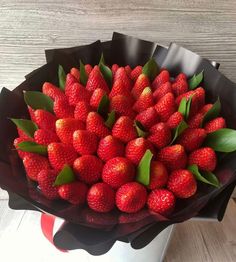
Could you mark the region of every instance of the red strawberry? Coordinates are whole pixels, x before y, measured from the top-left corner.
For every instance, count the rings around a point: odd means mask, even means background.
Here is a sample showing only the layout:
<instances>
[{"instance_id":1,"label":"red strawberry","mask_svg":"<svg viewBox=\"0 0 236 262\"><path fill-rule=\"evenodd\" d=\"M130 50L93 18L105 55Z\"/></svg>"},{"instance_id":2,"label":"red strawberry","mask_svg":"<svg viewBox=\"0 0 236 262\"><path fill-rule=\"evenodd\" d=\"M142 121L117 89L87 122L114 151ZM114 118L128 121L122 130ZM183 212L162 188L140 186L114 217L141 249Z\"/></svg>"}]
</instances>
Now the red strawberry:
<instances>
[{"instance_id":1,"label":"red strawberry","mask_svg":"<svg viewBox=\"0 0 236 262\"><path fill-rule=\"evenodd\" d=\"M82 130L85 129L85 125L82 121L72 118L64 118L62 119L58 119L56 122L56 133L57 135L63 143L70 144L74 143L73 142L73 135L74 131L78 130Z\"/></svg>"},{"instance_id":2,"label":"red strawberry","mask_svg":"<svg viewBox=\"0 0 236 262\"><path fill-rule=\"evenodd\" d=\"M86 130L78 130L73 133L73 145L76 151L81 155L85 155L94 154L97 150L98 143L98 139L96 135Z\"/></svg>"},{"instance_id":3,"label":"red strawberry","mask_svg":"<svg viewBox=\"0 0 236 262\"><path fill-rule=\"evenodd\" d=\"M154 105L154 101L152 91L150 87L146 87L141 94L138 99L135 103L133 107L133 111L134 110L139 113Z\"/></svg>"},{"instance_id":4,"label":"red strawberry","mask_svg":"<svg viewBox=\"0 0 236 262\"><path fill-rule=\"evenodd\" d=\"M181 113L177 111L178 112L173 113L169 118L166 123L168 127L172 129L177 128L177 127L184 119L182 114Z\"/></svg>"},{"instance_id":5,"label":"red strawberry","mask_svg":"<svg viewBox=\"0 0 236 262\"><path fill-rule=\"evenodd\" d=\"M147 202L148 207L150 210L160 214L166 216L170 215L173 211L175 207L175 201L176 203L175 197L171 191L164 189L155 189L149 194Z\"/></svg>"},{"instance_id":6,"label":"red strawberry","mask_svg":"<svg viewBox=\"0 0 236 262\"><path fill-rule=\"evenodd\" d=\"M27 106L30 117L33 122L35 122L35 116L34 113L36 111L29 106Z\"/></svg>"},{"instance_id":7,"label":"red strawberry","mask_svg":"<svg viewBox=\"0 0 236 262\"><path fill-rule=\"evenodd\" d=\"M111 68L113 77L114 77L115 74L119 67L119 65L117 64L113 64Z\"/></svg>"},{"instance_id":8,"label":"red strawberry","mask_svg":"<svg viewBox=\"0 0 236 262\"><path fill-rule=\"evenodd\" d=\"M57 119L56 116L49 112L41 109L36 109L34 113L35 117L35 122L38 126L39 128L47 130L55 131L55 123Z\"/></svg>"},{"instance_id":9,"label":"red strawberry","mask_svg":"<svg viewBox=\"0 0 236 262\"><path fill-rule=\"evenodd\" d=\"M89 104L83 101L79 101L81 102L78 102L75 108L74 113L74 118L84 122L86 122L87 117L90 111L92 111L92 109Z\"/></svg>"},{"instance_id":10,"label":"red strawberry","mask_svg":"<svg viewBox=\"0 0 236 262\"><path fill-rule=\"evenodd\" d=\"M54 105L53 109L55 114L57 118L69 118L74 116L74 106L71 106L68 101L66 97L65 98L61 98L57 99L54 101Z\"/></svg>"},{"instance_id":11,"label":"red strawberry","mask_svg":"<svg viewBox=\"0 0 236 262\"><path fill-rule=\"evenodd\" d=\"M195 114L204 106L205 102L205 91L202 87L198 87L198 88L194 90L194 94L192 98L190 113L190 116L193 116Z\"/></svg>"},{"instance_id":12,"label":"red strawberry","mask_svg":"<svg viewBox=\"0 0 236 262\"><path fill-rule=\"evenodd\" d=\"M174 95L172 93L168 93L160 99L155 106L155 108L159 117L160 117L161 121L166 122L169 118L175 111L175 104Z\"/></svg>"},{"instance_id":13,"label":"red strawberry","mask_svg":"<svg viewBox=\"0 0 236 262\"><path fill-rule=\"evenodd\" d=\"M137 66L131 71L130 78L135 82L136 81L140 74L141 76L142 72L142 66Z\"/></svg>"},{"instance_id":14,"label":"red strawberry","mask_svg":"<svg viewBox=\"0 0 236 262\"><path fill-rule=\"evenodd\" d=\"M150 149L153 153L154 152L153 145L147 140L141 137L130 141L126 146L126 159L127 157L130 161L136 165L138 165L144 154L145 154L146 150Z\"/></svg>"},{"instance_id":15,"label":"red strawberry","mask_svg":"<svg viewBox=\"0 0 236 262\"><path fill-rule=\"evenodd\" d=\"M121 116L115 123L113 126L112 131L112 133L113 137L117 138L126 143L133 139L137 137L137 133L135 128L134 125L133 120L126 116Z\"/></svg>"},{"instance_id":16,"label":"red strawberry","mask_svg":"<svg viewBox=\"0 0 236 262\"><path fill-rule=\"evenodd\" d=\"M192 117L188 120L188 124L189 128L200 128L201 125L204 117L204 114L200 113L198 113Z\"/></svg>"},{"instance_id":17,"label":"red strawberry","mask_svg":"<svg viewBox=\"0 0 236 262\"><path fill-rule=\"evenodd\" d=\"M23 158L23 162L26 172L27 176L32 180L37 181L37 177L39 172L44 169L50 169L50 166L47 158L37 154L33 154L31 155L27 155Z\"/></svg>"},{"instance_id":18,"label":"red strawberry","mask_svg":"<svg viewBox=\"0 0 236 262\"><path fill-rule=\"evenodd\" d=\"M199 112L199 113L204 114L206 113L212 108L213 104L207 104L203 106Z\"/></svg>"},{"instance_id":19,"label":"red strawberry","mask_svg":"<svg viewBox=\"0 0 236 262\"><path fill-rule=\"evenodd\" d=\"M164 163L168 170L172 171L175 170L185 168L187 161L187 157L183 146L176 144L177 145L168 146L164 148L161 149L157 155L157 159L162 162Z\"/></svg>"},{"instance_id":20,"label":"red strawberry","mask_svg":"<svg viewBox=\"0 0 236 262\"><path fill-rule=\"evenodd\" d=\"M134 213L138 211L143 208L146 202L147 197L147 193L145 187L142 185L136 182L130 182L123 185L117 190L116 195L116 204L119 210L123 212L130 213Z\"/></svg>"},{"instance_id":21,"label":"red strawberry","mask_svg":"<svg viewBox=\"0 0 236 262\"><path fill-rule=\"evenodd\" d=\"M56 86L48 82L46 82L43 84L42 91L43 93L48 96L54 100L57 98L61 98L65 97L65 94Z\"/></svg>"},{"instance_id":22,"label":"red strawberry","mask_svg":"<svg viewBox=\"0 0 236 262\"><path fill-rule=\"evenodd\" d=\"M94 90L92 95L90 99L90 105L93 110L97 110L97 109L102 98L106 93L105 90L104 90L100 88Z\"/></svg>"},{"instance_id":23,"label":"red strawberry","mask_svg":"<svg viewBox=\"0 0 236 262\"><path fill-rule=\"evenodd\" d=\"M178 138L177 143L182 145L185 148L186 152L190 152L194 150L195 150L201 146L203 142L206 137L206 133L204 129L200 128L188 128L181 134L182 135Z\"/></svg>"},{"instance_id":24,"label":"red strawberry","mask_svg":"<svg viewBox=\"0 0 236 262\"><path fill-rule=\"evenodd\" d=\"M21 137L17 137L19 138L15 138L13 144L14 146L17 150L17 152L20 158L22 159L27 156L31 155L35 155L32 153L26 152L18 149L18 144L22 142L28 141L30 141L26 139Z\"/></svg>"},{"instance_id":25,"label":"red strawberry","mask_svg":"<svg viewBox=\"0 0 236 262\"><path fill-rule=\"evenodd\" d=\"M117 80L121 80L123 84L123 87L128 90L131 91L132 87L132 82L128 76L124 68L125 67L122 67L118 68L116 72L114 78L114 82L113 80L114 84Z\"/></svg>"},{"instance_id":26,"label":"red strawberry","mask_svg":"<svg viewBox=\"0 0 236 262\"><path fill-rule=\"evenodd\" d=\"M78 83L78 81L72 74L68 73L66 77L65 88L65 94L68 98L68 94L70 93L70 90L74 83Z\"/></svg>"},{"instance_id":27,"label":"red strawberry","mask_svg":"<svg viewBox=\"0 0 236 262\"><path fill-rule=\"evenodd\" d=\"M58 191L59 194L61 198L67 201L72 204L77 205L81 205L85 203L87 194L88 188L84 183L77 181L70 183L59 186Z\"/></svg>"},{"instance_id":28,"label":"red strawberry","mask_svg":"<svg viewBox=\"0 0 236 262\"><path fill-rule=\"evenodd\" d=\"M187 81L187 78L185 74L184 73L180 73L180 75L179 73L175 79L175 82L177 82L181 80L182 81Z\"/></svg>"},{"instance_id":29,"label":"red strawberry","mask_svg":"<svg viewBox=\"0 0 236 262\"><path fill-rule=\"evenodd\" d=\"M136 116L136 120L140 122L144 127L144 128L149 129L149 128L157 123L159 119L156 111L154 107L150 107L140 113Z\"/></svg>"},{"instance_id":30,"label":"red strawberry","mask_svg":"<svg viewBox=\"0 0 236 262\"><path fill-rule=\"evenodd\" d=\"M205 129L207 133L209 133L213 132L222 128L225 128L226 127L226 123L224 118L222 117L218 117L208 122L204 125L204 129Z\"/></svg>"},{"instance_id":31,"label":"red strawberry","mask_svg":"<svg viewBox=\"0 0 236 262\"><path fill-rule=\"evenodd\" d=\"M155 102L157 102L165 95L170 92L172 92L171 83L169 82L165 82L154 91L153 95Z\"/></svg>"},{"instance_id":32,"label":"red strawberry","mask_svg":"<svg viewBox=\"0 0 236 262\"><path fill-rule=\"evenodd\" d=\"M78 179L87 184L92 184L98 181L101 177L103 166L103 164L101 160L95 156L93 155L83 155L75 160L73 166L73 168Z\"/></svg>"},{"instance_id":33,"label":"red strawberry","mask_svg":"<svg viewBox=\"0 0 236 262\"><path fill-rule=\"evenodd\" d=\"M131 98L126 96L120 95L119 95L112 97L112 99L110 101L110 111L115 110L118 116L129 116L130 118L134 118L135 114L131 107L132 107L133 102Z\"/></svg>"},{"instance_id":34,"label":"red strawberry","mask_svg":"<svg viewBox=\"0 0 236 262\"><path fill-rule=\"evenodd\" d=\"M170 82L170 75L168 71L166 70L162 70L159 75L158 74L152 83L152 86L154 90L158 88L162 85L167 82Z\"/></svg>"},{"instance_id":35,"label":"red strawberry","mask_svg":"<svg viewBox=\"0 0 236 262\"><path fill-rule=\"evenodd\" d=\"M71 166L76 158L77 158L77 154L73 147L70 145L65 144L61 143L52 143L48 145L48 158L51 165L55 170L62 170L62 169L66 163L67 164Z\"/></svg>"},{"instance_id":36,"label":"red strawberry","mask_svg":"<svg viewBox=\"0 0 236 262\"><path fill-rule=\"evenodd\" d=\"M93 67L89 64L86 64L85 67L85 71L87 75L88 77L92 71Z\"/></svg>"},{"instance_id":37,"label":"red strawberry","mask_svg":"<svg viewBox=\"0 0 236 262\"><path fill-rule=\"evenodd\" d=\"M135 99L139 99L138 98L141 94L145 88L150 86L150 82L148 77L146 75L142 74L136 79L138 80L136 80L131 92Z\"/></svg>"},{"instance_id":38,"label":"red strawberry","mask_svg":"<svg viewBox=\"0 0 236 262\"><path fill-rule=\"evenodd\" d=\"M88 192L87 197L88 206L93 210L97 212L105 213L111 211L115 206L115 193L113 189L108 185L104 183L99 183L92 185Z\"/></svg>"},{"instance_id":39,"label":"red strawberry","mask_svg":"<svg viewBox=\"0 0 236 262\"><path fill-rule=\"evenodd\" d=\"M176 170L174 171L170 174L167 186L168 189L173 192L175 196L179 198L188 198L192 196L196 193L197 189L197 185L196 180L193 175L190 171L183 169L179 169L181 170Z\"/></svg>"},{"instance_id":40,"label":"red strawberry","mask_svg":"<svg viewBox=\"0 0 236 262\"><path fill-rule=\"evenodd\" d=\"M38 177L37 177L39 185L41 191L45 197L51 200L58 199L59 197L58 190L58 186L54 186L54 183L58 174L57 171L53 170L43 170L38 173Z\"/></svg>"},{"instance_id":41,"label":"red strawberry","mask_svg":"<svg viewBox=\"0 0 236 262\"><path fill-rule=\"evenodd\" d=\"M120 78L115 81L114 82L110 93L109 96L110 99L115 96L119 95L128 96L126 97L131 97L131 94L128 88L123 84L123 80Z\"/></svg>"},{"instance_id":42,"label":"red strawberry","mask_svg":"<svg viewBox=\"0 0 236 262\"><path fill-rule=\"evenodd\" d=\"M195 93L194 90L191 90L187 92L178 96L175 100L176 105L179 106L180 103L183 98L186 98L187 100L191 97L193 97Z\"/></svg>"},{"instance_id":43,"label":"red strawberry","mask_svg":"<svg viewBox=\"0 0 236 262\"><path fill-rule=\"evenodd\" d=\"M91 95L91 93L80 84L78 83L76 83L71 86L69 91L67 91L68 101L69 99L69 104L73 106L76 106L78 102L83 101L89 103Z\"/></svg>"},{"instance_id":44,"label":"red strawberry","mask_svg":"<svg viewBox=\"0 0 236 262\"><path fill-rule=\"evenodd\" d=\"M112 187L112 188L117 189L126 183L130 182L134 179L135 173L135 168L133 164L127 159L122 157L116 157L107 161L105 165L104 166L102 173L102 177L103 181Z\"/></svg>"},{"instance_id":45,"label":"red strawberry","mask_svg":"<svg viewBox=\"0 0 236 262\"><path fill-rule=\"evenodd\" d=\"M215 168L217 163L217 160L216 155L214 150L209 147L203 147L205 148L200 148L190 153L188 161L188 164L191 165L196 164L201 170L206 171L212 172Z\"/></svg>"},{"instance_id":46,"label":"red strawberry","mask_svg":"<svg viewBox=\"0 0 236 262\"><path fill-rule=\"evenodd\" d=\"M132 70L130 66L128 65L125 66L125 70L127 74L127 76L129 76L130 77Z\"/></svg>"},{"instance_id":47,"label":"red strawberry","mask_svg":"<svg viewBox=\"0 0 236 262\"><path fill-rule=\"evenodd\" d=\"M49 130L41 129L39 129L35 131L34 135L34 139L36 143L44 145L48 145L53 142L59 142L59 139L55 133Z\"/></svg>"},{"instance_id":48,"label":"red strawberry","mask_svg":"<svg viewBox=\"0 0 236 262\"><path fill-rule=\"evenodd\" d=\"M104 90L108 93L109 93L109 88L105 80L102 75L98 66L95 66L91 72L88 78L87 84L86 85L86 89L89 91L93 91L98 88L100 88Z\"/></svg>"},{"instance_id":49,"label":"red strawberry","mask_svg":"<svg viewBox=\"0 0 236 262\"><path fill-rule=\"evenodd\" d=\"M110 134L110 130L106 127L103 119L98 113L94 112L90 112L87 117L86 122L86 129L91 132L92 132L98 136L100 138L102 138Z\"/></svg>"},{"instance_id":50,"label":"red strawberry","mask_svg":"<svg viewBox=\"0 0 236 262\"><path fill-rule=\"evenodd\" d=\"M71 67L70 74L74 76L75 79L76 77L76 79L79 83L80 79L80 71L76 68L73 67L72 69Z\"/></svg>"},{"instance_id":51,"label":"red strawberry","mask_svg":"<svg viewBox=\"0 0 236 262\"><path fill-rule=\"evenodd\" d=\"M159 149L164 147L168 145L171 141L172 137L170 128L164 123L160 122L162 123L158 123L151 127L150 132L150 133L147 139L151 142Z\"/></svg>"},{"instance_id":52,"label":"red strawberry","mask_svg":"<svg viewBox=\"0 0 236 262\"><path fill-rule=\"evenodd\" d=\"M151 164L150 181L148 188L152 190L155 189L165 187L166 183L167 185L168 177L168 173L166 168L163 163L162 163L158 161L152 161Z\"/></svg>"},{"instance_id":53,"label":"red strawberry","mask_svg":"<svg viewBox=\"0 0 236 262\"><path fill-rule=\"evenodd\" d=\"M30 137L22 130L18 127L17 126L17 130L19 137L27 141L32 141L34 140Z\"/></svg>"},{"instance_id":54,"label":"red strawberry","mask_svg":"<svg viewBox=\"0 0 236 262\"><path fill-rule=\"evenodd\" d=\"M183 80L179 80L175 82L172 85L172 90L175 96L178 96L187 92L188 90L188 85L187 81Z\"/></svg>"},{"instance_id":55,"label":"red strawberry","mask_svg":"<svg viewBox=\"0 0 236 262\"><path fill-rule=\"evenodd\" d=\"M116 138L110 135L109 135L100 140L97 152L97 154L101 160L102 159L105 162L112 158L124 156L125 150L125 148L122 142Z\"/></svg>"}]
</instances>

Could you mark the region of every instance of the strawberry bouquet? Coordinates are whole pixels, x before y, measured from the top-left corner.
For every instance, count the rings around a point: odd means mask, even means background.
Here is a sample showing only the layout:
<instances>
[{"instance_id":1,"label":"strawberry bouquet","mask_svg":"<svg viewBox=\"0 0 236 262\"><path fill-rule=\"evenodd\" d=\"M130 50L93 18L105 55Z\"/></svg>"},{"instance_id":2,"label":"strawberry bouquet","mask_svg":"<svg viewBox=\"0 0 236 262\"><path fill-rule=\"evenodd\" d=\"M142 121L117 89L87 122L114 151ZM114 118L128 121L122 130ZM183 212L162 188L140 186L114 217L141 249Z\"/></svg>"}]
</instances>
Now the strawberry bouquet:
<instances>
[{"instance_id":1,"label":"strawberry bouquet","mask_svg":"<svg viewBox=\"0 0 236 262\"><path fill-rule=\"evenodd\" d=\"M198 215L222 218L227 203L236 181L235 173L236 165L235 157L236 143L235 118L235 85L218 71L215 63L202 58L186 49L173 44L167 49L146 41L136 39L115 33L112 41L67 49L46 51L47 64L26 76L26 81L11 92L3 88L1 95L1 139L2 147L0 153L1 166L0 185L4 188L15 193L32 204L35 208L65 219L66 223L61 231L65 230L76 237L79 242L83 242L84 235L76 231L81 227L86 228L87 234L98 232L102 236L97 241L98 249L107 250L117 239L131 242L135 248L144 246L169 224L177 223ZM131 46L136 46L136 50L131 50Z\"/></svg>"}]
</instances>

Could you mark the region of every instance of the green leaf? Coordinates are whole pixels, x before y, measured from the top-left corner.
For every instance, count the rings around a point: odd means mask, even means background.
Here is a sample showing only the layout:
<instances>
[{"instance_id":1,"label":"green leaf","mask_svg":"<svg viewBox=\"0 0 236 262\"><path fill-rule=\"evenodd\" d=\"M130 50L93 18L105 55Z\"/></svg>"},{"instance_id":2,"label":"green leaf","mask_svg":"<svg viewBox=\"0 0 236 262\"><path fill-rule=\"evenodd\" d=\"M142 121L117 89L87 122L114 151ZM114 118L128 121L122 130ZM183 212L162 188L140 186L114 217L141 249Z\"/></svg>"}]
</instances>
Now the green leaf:
<instances>
[{"instance_id":1,"label":"green leaf","mask_svg":"<svg viewBox=\"0 0 236 262\"><path fill-rule=\"evenodd\" d=\"M203 127L205 123L217 117L219 114L221 110L221 104L219 98L219 96L217 100L213 105L212 108L207 112L206 113L204 116L202 123L202 125Z\"/></svg>"},{"instance_id":2,"label":"green leaf","mask_svg":"<svg viewBox=\"0 0 236 262\"><path fill-rule=\"evenodd\" d=\"M99 68L101 64L105 64L104 65L106 64L105 61L103 53L102 52L101 57L99 63Z\"/></svg>"},{"instance_id":3,"label":"green leaf","mask_svg":"<svg viewBox=\"0 0 236 262\"><path fill-rule=\"evenodd\" d=\"M179 105L178 112L179 112L185 117L187 106L187 100L184 96L184 99L183 97Z\"/></svg>"},{"instance_id":4,"label":"green leaf","mask_svg":"<svg viewBox=\"0 0 236 262\"><path fill-rule=\"evenodd\" d=\"M83 83L81 84L85 86L87 82L88 78L87 74L85 70L85 67L82 61L80 59L80 82Z\"/></svg>"},{"instance_id":5,"label":"green leaf","mask_svg":"<svg viewBox=\"0 0 236 262\"><path fill-rule=\"evenodd\" d=\"M53 100L49 97L41 92L37 91L27 91L25 92L24 93L24 99L27 105L34 109L43 109L52 113L54 113L53 110Z\"/></svg>"},{"instance_id":6,"label":"green leaf","mask_svg":"<svg viewBox=\"0 0 236 262\"><path fill-rule=\"evenodd\" d=\"M145 153L140 162L137 168L137 170L136 181L137 181L142 184L146 186L148 186L150 182L150 166L153 155L151 151L148 148Z\"/></svg>"},{"instance_id":7,"label":"green leaf","mask_svg":"<svg viewBox=\"0 0 236 262\"><path fill-rule=\"evenodd\" d=\"M214 150L220 152L232 152L236 150L236 130L231 129L227 128L223 128L208 134L205 140L204 145L205 146L211 147Z\"/></svg>"},{"instance_id":8,"label":"green leaf","mask_svg":"<svg viewBox=\"0 0 236 262\"><path fill-rule=\"evenodd\" d=\"M201 83L203 79L203 72L205 71L201 71L200 73L196 75L196 74L193 75L191 79L190 78L188 82L189 86L189 89L192 90L199 86L200 82Z\"/></svg>"},{"instance_id":9,"label":"green leaf","mask_svg":"<svg viewBox=\"0 0 236 262\"><path fill-rule=\"evenodd\" d=\"M22 142L17 145L17 149L19 149L26 152L36 153L42 155L47 155L47 146L41 145L31 141L26 141Z\"/></svg>"},{"instance_id":10,"label":"green leaf","mask_svg":"<svg viewBox=\"0 0 236 262\"><path fill-rule=\"evenodd\" d=\"M105 80L109 87L111 87L112 83L112 72L110 68L104 64L102 63L100 63L99 66L101 72Z\"/></svg>"},{"instance_id":11,"label":"green leaf","mask_svg":"<svg viewBox=\"0 0 236 262\"><path fill-rule=\"evenodd\" d=\"M108 116L105 122L105 125L109 128L111 129L114 123L115 123L116 117L115 111L113 110L112 112L108 113Z\"/></svg>"},{"instance_id":12,"label":"green leaf","mask_svg":"<svg viewBox=\"0 0 236 262\"><path fill-rule=\"evenodd\" d=\"M182 134L184 130L188 128L188 124L184 121L181 121L181 122L174 131L174 135L172 140L170 144L170 145L173 144L174 141Z\"/></svg>"},{"instance_id":13,"label":"green leaf","mask_svg":"<svg viewBox=\"0 0 236 262\"><path fill-rule=\"evenodd\" d=\"M60 89L64 91L65 89L66 75L64 70L62 66L60 64L58 67L58 75L59 85Z\"/></svg>"},{"instance_id":14,"label":"green leaf","mask_svg":"<svg viewBox=\"0 0 236 262\"><path fill-rule=\"evenodd\" d=\"M53 185L55 186L59 186L65 184L71 183L71 182L75 181L75 176L72 169L69 165L66 164L57 176L55 181Z\"/></svg>"},{"instance_id":15,"label":"green leaf","mask_svg":"<svg viewBox=\"0 0 236 262\"><path fill-rule=\"evenodd\" d=\"M134 123L134 125L136 129L138 136L139 137L146 137L148 134L148 132L146 132L144 127L143 126L139 121L135 120Z\"/></svg>"},{"instance_id":16,"label":"green leaf","mask_svg":"<svg viewBox=\"0 0 236 262\"><path fill-rule=\"evenodd\" d=\"M102 117L107 118L107 116L109 109L110 101L107 95L105 94L102 98L98 106L97 112L98 112Z\"/></svg>"},{"instance_id":17,"label":"green leaf","mask_svg":"<svg viewBox=\"0 0 236 262\"><path fill-rule=\"evenodd\" d=\"M155 77L160 71L160 69L158 65L154 59L153 58L151 59L143 66L142 73L149 77L150 80L152 81Z\"/></svg>"},{"instance_id":18,"label":"green leaf","mask_svg":"<svg viewBox=\"0 0 236 262\"><path fill-rule=\"evenodd\" d=\"M38 128L38 127L33 121L26 119L17 119L11 118L10 120L20 129L25 132L28 136L32 138L34 137L34 133Z\"/></svg>"},{"instance_id":19,"label":"green leaf","mask_svg":"<svg viewBox=\"0 0 236 262\"><path fill-rule=\"evenodd\" d=\"M207 184L209 184L213 186L218 187L220 186L220 183L216 176L213 173L204 171L199 172L198 166L194 164L195 165L188 166L188 170L194 175L197 180Z\"/></svg>"},{"instance_id":20,"label":"green leaf","mask_svg":"<svg viewBox=\"0 0 236 262\"><path fill-rule=\"evenodd\" d=\"M191 95L187 102L185 115L183 116L185 116L185 120L188 120L189 115L191 107L192 97L195 95Z\"/></svg>"}]
</instances>

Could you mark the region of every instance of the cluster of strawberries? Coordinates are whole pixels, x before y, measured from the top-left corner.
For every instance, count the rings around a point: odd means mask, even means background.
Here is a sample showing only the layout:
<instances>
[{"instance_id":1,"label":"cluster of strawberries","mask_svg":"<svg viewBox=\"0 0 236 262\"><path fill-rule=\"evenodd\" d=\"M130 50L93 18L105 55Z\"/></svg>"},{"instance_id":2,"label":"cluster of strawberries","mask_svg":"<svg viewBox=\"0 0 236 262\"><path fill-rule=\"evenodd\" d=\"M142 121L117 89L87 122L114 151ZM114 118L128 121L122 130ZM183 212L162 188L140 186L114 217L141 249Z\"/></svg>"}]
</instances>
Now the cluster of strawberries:
<instances>
[{"instance_id":1,"label":"cluster of strawberries","mask_svg":"<svg viewBox=\"0 0 236 262\"><path fill-rule=\"evenodd\" d=\"M193 196L197 190L197 182L193 174L186 166L196 164L199 170L211 172L216 168L217 160L214 150L209 147L201 147L208 133L215 131L226 126L223 117L217 117L201 126L205 114L212 108L212 104L205 104L205 92L202 86L190 91L186 76L182 73L173 79L167 70L163 69L152 79L146 74L142 66L137 66L132 70L130 66L120 67L116 64L111 66L112 80L110 87L99 67L86 64L83 73L87 78L85 84L81 79L81 70L74 68L66 75L64 90L48 82L43 83L42 93L50 98L53 103L53 113L41 108L28 107L32 122L34 122L35 129L32 138L18 126L19 137L14 140L14 145L23 161L27 176L32 180L37 182L43 195L49 199L63 199L68 201L72 204L81 205L87 203L92 210L99 212L108 212L117 207L121 212L132 213L137 212L146 205L152 211L168 216L174 210L176 198L184 199ZM149 168L149 183L145 185L137 176L137 172L141 176L143 160L148 152L151 156ZM34 146L41 145L46 150L45 156L34 151L26 150L19 145L26 141L32 141ZM179 109L182 101L189 102L189 114L187 119ZM181 134L176 131L183 120L188 124ZM107 114L101 114L105 110Z\"/></svg>"}]
</instances>

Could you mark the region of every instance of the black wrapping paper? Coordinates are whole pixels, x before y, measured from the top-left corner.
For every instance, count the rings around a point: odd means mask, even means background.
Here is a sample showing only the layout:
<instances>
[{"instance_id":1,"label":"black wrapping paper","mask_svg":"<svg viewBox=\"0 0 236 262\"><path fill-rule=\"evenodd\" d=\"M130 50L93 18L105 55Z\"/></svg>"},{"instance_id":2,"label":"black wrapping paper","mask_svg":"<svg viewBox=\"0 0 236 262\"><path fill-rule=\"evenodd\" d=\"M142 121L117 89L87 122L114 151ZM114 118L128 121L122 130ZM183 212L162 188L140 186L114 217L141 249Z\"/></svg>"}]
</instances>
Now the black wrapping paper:
<instances>
[{"instance_id":1,"label":"black wrapping paper","mask_svg":"<svg viewBox=\"0 0 236 262\"><path fill-rule=\"evenodd\" d=\"M97 41L89 45L62 49L45 50L47 64L27 75L25 81L12 91L3 88L0 95L0 139L1 143L0 154L0 186L9 192L9 206L14 209L31 209L46 212L65 219L65 222L54 236L54 242L61 249L76 249L81 248L96 256L107 252L117 240L130 242L133 248L141 248L148 244L151 240L165 228L174 223L182 222L192 217L197 216L222 220L228 201L236 183L236 154L232 153L223 158L219 164L215 173L218 177L222 185L219 189L200 184L198 193L190 199L178 201L176 210L170 218L151 213L147 210L142 210L136 214L128 215L116 210L108 214L99 214L87 208L78 208L62 201L49 201L38 192L35 185L27 180L22 164L12 146L13 139L17 136L15 126L6 118L11 117L19 118L29 116L23 100L22 90L41 90L42 85L46 80L58 85L57 72L58 64L62 65L67 73L71 67L79 67L79 60L94 65L98 63L102 52L108 65L115 63L124 66L128 64L133 67L144 64L147 60L153 57L161 67L167 68L173 76L181 72L189 76L204 70L204 87L206 91L208 102L214 102L219 95L222 106L222 113L230 128L235 128L236 108L236 85L218 71L219 64L205 59L185 48L172 43L166 48L152 42L138 39L118 33L114 33L111 41L103 42Z\"/></svg>"}]
</instances>

